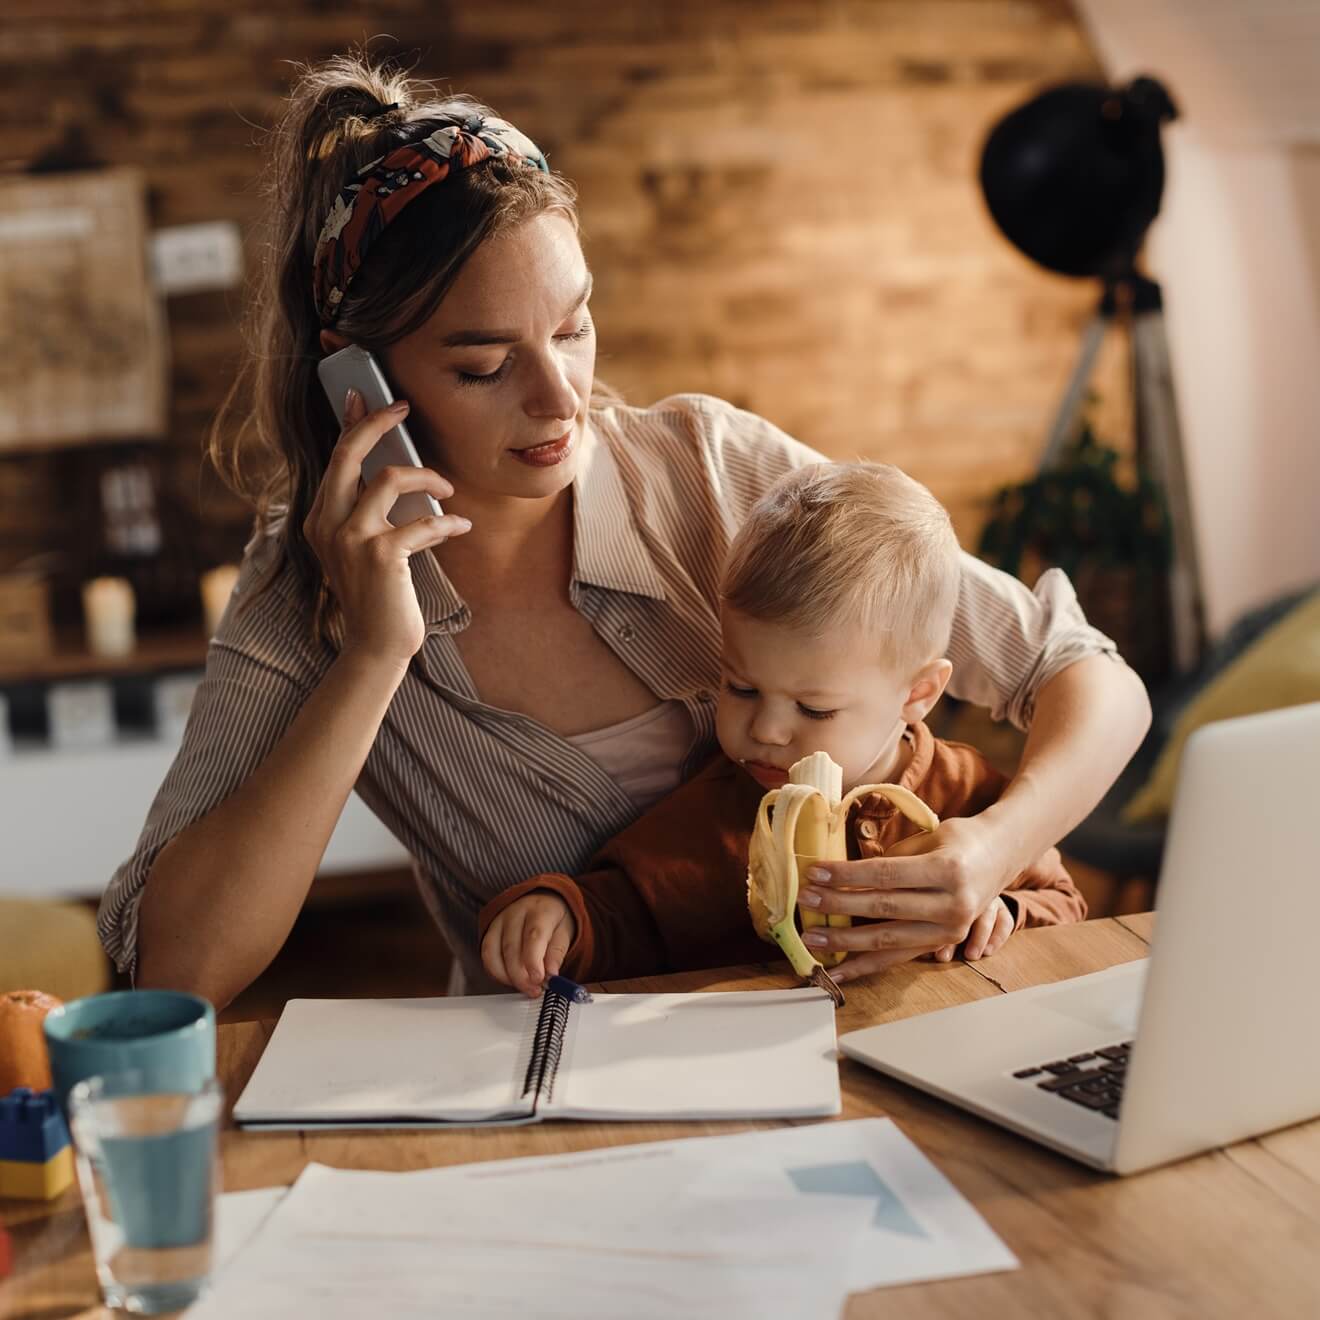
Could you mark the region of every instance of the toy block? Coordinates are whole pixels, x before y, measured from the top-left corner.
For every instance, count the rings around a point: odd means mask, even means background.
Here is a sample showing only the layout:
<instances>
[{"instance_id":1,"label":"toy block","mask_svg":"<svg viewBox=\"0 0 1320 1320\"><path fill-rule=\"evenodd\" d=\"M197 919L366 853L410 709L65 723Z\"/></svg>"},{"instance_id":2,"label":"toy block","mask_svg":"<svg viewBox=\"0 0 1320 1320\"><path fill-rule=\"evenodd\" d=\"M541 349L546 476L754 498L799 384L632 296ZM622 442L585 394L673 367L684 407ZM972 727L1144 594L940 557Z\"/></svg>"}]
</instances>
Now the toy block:
<instances>
[{"instance_id":1,"label":"toy block","mask_svg":"<svg viewBox=\"0 0 1320 1320\"><path fill-rule=\"evenodd\" d=\"M69 1145L70 1138L54 1090L34 1091L24 1087L15 1089L0 1099L0 1161L44 1162Z\"/></svg>"},{"instance_id":2,"label":"toy block","mask_svg":"<svg viewBox=\"0 0 1320 1320\"><path fill-rule=\"evenodd\" d=\"M0 1279L7 1277L12 1270L13 1265L11 1240L6 1230L0 1226Z\"/></svg>"},{"instance_id":3,"label":"toy block","mask_svg":"<svg viewBox=\"0 0 1320 1320\"><path fill-rule=\"evenodd\" d=\"M53 1090L34 1092L27 1088L18 1088L0 1099L0 1196L30 1199L50 1199L60 1194L73 1180L73 1161L68 1132Z\"/></svg>"},{"instance_id":4,"label":"toy block","mask_svg":"<svg viewBox=\"0 0 1320 1320\"><path fill-rule=\"evenodd\" d=\"M51 1159L42 1163L0 1160L0 1198L39 1200L50 1200L60 1195L73 1182L74 1168L71 1148L66 1147Z\"/></svg>"}]
</instances>

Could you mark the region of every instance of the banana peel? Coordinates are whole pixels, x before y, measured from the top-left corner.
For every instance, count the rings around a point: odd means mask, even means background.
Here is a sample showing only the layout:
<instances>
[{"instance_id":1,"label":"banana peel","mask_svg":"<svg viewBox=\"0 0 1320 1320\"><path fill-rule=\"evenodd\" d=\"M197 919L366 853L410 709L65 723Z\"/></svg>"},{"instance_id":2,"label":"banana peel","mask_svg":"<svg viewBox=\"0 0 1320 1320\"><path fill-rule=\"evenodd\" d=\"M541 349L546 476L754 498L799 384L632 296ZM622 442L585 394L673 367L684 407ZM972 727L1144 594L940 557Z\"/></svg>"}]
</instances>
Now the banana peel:
<instances>
[{"instance_id":1,"label":"banana peel","mask_svg":"<svg viewBox=\"0 0 1320 1320\"><path fill-rule=\"evenodd\" d=\"M790 768L788 781L782 788L765 793L760 803L749 849L748 906L754 929L761 938L778 946L798 975L825 990L839 1007L845 1002L842 992L826 969L844 960L847 952L830 952L817 959L803 942L798 925L799 916L803 930L825 924L851 926L851 917L845 914L825 914L799 905L797 899L803 869L818 861L847 859L847 817L854 802L870 793L882 794L909 820L923 831L932 831L940 824L937 815L911 791L896 784L863 785L841 795L842 770L827 754L819 752L798 761Z\"/></svg>"}]
</instances>

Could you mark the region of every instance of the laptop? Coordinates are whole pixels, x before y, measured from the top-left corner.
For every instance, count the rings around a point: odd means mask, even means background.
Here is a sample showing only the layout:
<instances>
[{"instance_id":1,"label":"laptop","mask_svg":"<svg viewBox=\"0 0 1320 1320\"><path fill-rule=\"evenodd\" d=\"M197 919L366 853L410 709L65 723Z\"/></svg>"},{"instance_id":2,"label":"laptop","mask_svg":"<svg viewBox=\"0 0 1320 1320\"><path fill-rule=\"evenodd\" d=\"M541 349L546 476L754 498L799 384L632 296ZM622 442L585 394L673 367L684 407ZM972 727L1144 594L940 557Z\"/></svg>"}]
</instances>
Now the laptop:
<instances>
[{"instance_id":1,"label":"laptop","mask_svg":"<svg viewBox=\"0 0 1320 1320\"><path fill-rule=\"evenodd\" d=\"M1194 733L1185 745L1159 881L1157 926L1149 957L1091 974L841 1035L839 1049L848 1056L1098 1169L1127 1175L1320 1115L1320 1048L1316 1047L1317 951L1320 946L1320 702L1212 724Z\"/></svg>"}]
</instances>

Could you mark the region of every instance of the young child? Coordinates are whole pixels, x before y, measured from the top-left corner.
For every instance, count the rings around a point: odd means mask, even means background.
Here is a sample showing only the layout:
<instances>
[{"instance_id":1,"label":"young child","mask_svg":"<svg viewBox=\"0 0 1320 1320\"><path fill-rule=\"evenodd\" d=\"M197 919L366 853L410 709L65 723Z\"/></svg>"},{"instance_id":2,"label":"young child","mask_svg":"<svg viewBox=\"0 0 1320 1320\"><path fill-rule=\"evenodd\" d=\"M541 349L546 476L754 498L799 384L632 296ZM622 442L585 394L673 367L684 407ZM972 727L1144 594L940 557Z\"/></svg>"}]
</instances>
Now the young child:
<instances>
[{"instance_id":1,"label":"young child","mask_svg":"<svg viewBox=\"0 0 1320 1320\"><path fill-rule=\"evenodd\" d=\"M942 694L951 672L946 649L958 587L958 544L946 512L926 488L888 464L821 464L787 474L754 507L731 545L722 586L723 678L716 716L722 755L603 847L582 876L539 874L487 904L480 914L482 962L496 980L536 997L547 975L560 971L579 980L599 980L771 959L771 948L752 931L746 892L748 848L760 798L786 782L788 769L801 757L823 750L843 768L843 792L865 783L897 783L913 791L941 817L976 815L1000 797L1006 782L973 748L936 739L922 721ZM1018 928L1080 920L1086 905L1052 848L979 917L967 940L990 955ZM875 793L860 800L849 813L849 856L877 856L917 829L884 798Z\"/></svg>"}]
</instances>

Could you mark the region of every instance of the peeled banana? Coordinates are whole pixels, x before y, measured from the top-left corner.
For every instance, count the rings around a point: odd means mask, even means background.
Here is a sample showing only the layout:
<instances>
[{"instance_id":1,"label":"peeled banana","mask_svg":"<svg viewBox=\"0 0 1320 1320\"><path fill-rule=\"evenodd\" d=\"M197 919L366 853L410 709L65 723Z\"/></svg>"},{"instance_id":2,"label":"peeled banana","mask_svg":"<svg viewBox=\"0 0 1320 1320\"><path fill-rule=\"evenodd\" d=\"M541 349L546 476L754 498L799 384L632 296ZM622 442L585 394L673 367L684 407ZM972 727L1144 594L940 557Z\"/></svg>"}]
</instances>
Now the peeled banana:
<instances>
[{"instance_id":1,"label":"peeled banana","mask_svg":"<svg viewBox=\"0 0 1320 1320\"><path fill-rule=\"evenodd\" d=\"M846 956L845 952L824 953L819 961L803 943L797 924L800 871L816 861L847 858L847 821L850 808L857 799L871 793L881 793L908 819L924 831L933 831L940 823L934 812L910 791L896 784L863 785L842 796L842 768L825 753L817 751L792 765L786 785L765 794L761 801L749 849L748 904L754 928L760 937L779 946L798 975L820 986L841 1006L844 997L825 967L839 964ZM821 925L850 926L852 917L802 908L802 929Z\"/></svg>"}]
</instances>

